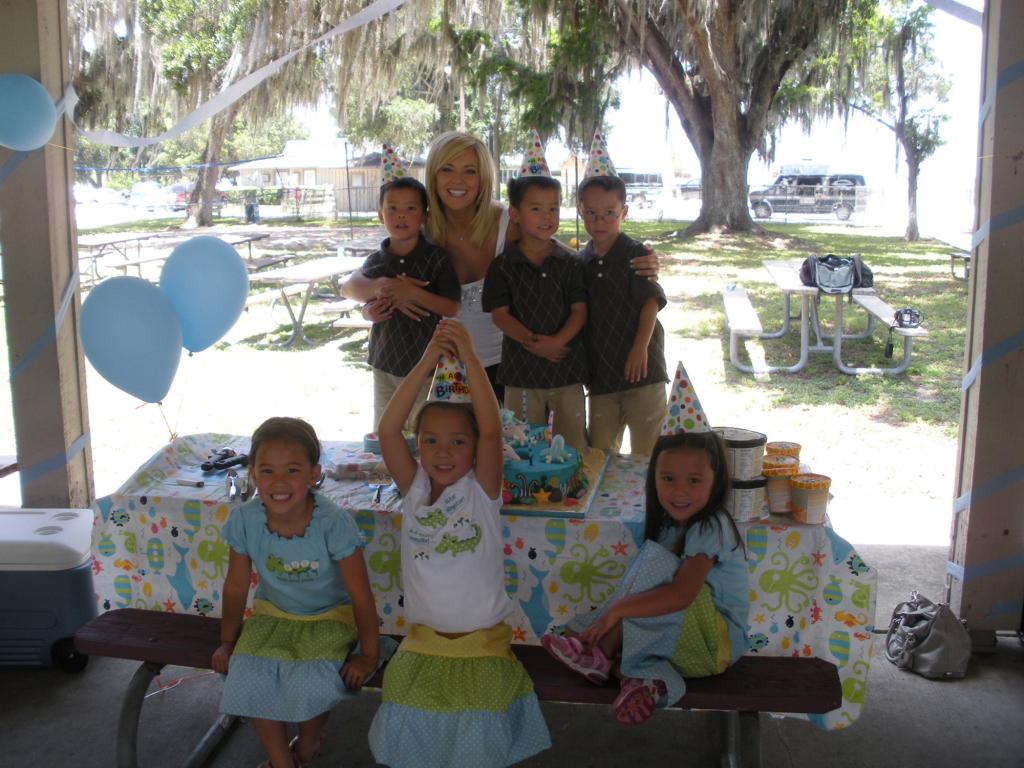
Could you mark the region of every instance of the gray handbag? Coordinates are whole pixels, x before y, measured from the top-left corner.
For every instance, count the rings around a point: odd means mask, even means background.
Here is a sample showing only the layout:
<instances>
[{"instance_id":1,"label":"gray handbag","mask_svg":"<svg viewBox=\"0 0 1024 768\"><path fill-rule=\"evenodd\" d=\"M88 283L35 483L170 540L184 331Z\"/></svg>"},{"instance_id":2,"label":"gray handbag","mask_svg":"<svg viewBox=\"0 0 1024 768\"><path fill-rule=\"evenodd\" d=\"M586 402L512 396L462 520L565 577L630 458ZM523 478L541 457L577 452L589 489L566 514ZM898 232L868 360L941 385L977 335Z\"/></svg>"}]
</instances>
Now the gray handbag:
<instances>
[{"instance_id":1,"label":"gray handbag","mask_svg":"<svg viewBox=\"0 0 1024 768\"><path fill-rule=\"evenodd\" d=\"M952 611L946 603L935 604L913 590L909 601L900 604L894 609L886 641L886 658L898 667L915 672L927 678L961 678L965 676L972 649L972 642L966 626Z\"/></svg>"}]
</instances>

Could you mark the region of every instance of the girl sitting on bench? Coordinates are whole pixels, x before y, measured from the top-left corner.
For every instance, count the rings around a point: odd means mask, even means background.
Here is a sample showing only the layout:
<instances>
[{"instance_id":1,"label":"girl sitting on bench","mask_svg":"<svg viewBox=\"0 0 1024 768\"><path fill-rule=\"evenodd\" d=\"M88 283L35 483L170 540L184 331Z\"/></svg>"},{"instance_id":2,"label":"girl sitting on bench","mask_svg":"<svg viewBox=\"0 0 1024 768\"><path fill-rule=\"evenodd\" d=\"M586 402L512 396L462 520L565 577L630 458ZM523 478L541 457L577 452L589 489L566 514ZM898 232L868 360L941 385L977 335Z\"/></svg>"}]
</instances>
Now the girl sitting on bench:
<instances>
[{"instance_id":1,"label":"girl sitting on bench","mask_svg":"<svg viewBox=\"0 0 1024 768\"><path fill-rule=\"evenodd\" d=\"M738 529L722 505L728 491L730 474L722 439L709 429L694 395L687 399L680 390L689 387L681 363L674 381L669 413L652 453L647 478L645 543L604 607L570 621L562 635L548 633L540 640L551 655L595 684L604 685L614 667L621 680L620 692L613 704L613 717L625 726L646 722L657 706L667 706L679 700L685 692L684 677L702 677L722 673L747 650L747 564ZM688 401L694 413L672 413Z\"/></svg>"},{"instance_id":2,"label":"girl sitting on bench","mask_svg":"<svg viewBox=\"0 0 1024 768\"><path fill-rule=\"evenodd\" d=\"M221 712L250 718L268 758L259 768L302 768L318 754L329 711L373 674L382 657L377 614L362 554L362 538L351 516L312 488L320 475L320 444L312 427L302 419L270 418L257 429L252 438L248 466L259 496L233 510L222 532L231 549L223 596L222 643L213 656L212 669L227 674L222 697ZM251 618L242 623L253 567L259 576ZM287 722L299 722L297 737L287 741Z\"/></svg>"}]
</instances>

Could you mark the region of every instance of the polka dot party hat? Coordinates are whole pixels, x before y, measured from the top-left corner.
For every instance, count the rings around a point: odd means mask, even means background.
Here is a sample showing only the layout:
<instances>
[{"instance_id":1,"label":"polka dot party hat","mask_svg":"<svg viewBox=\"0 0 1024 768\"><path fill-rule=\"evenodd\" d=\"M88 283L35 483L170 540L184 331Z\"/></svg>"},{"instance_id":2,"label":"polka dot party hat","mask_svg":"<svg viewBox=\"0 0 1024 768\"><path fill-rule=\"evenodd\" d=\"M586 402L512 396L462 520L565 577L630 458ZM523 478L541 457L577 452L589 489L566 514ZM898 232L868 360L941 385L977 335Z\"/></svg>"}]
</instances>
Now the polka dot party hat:
<instances>
[{"instance_id":1,"label":"polka dot party hat","mask_svg":"<svg viewBox=\"0 0 1024 768\"><path fill-rule=\"evenodd\" d=\"M530 129L529 139L525 155L519 173L520 176L541 176L550 177L551 173L544 157L544 147L539 134L536 129Z\"/></svg>"},{"instance_id":2,"label":"polka dot party hat","mask_svg":"<svg viewBox=\"0 0 1024 768\"><path fill-rule=\"evenodd\" d=\"M389 144L384 142L381 157L381 185L388 183L408 175L408 170L401 162L397 152Z\"/></svg>"},{"instance_id":3,"label":"polka dot party hat","mask_svg":"<svg viewBox=\"0 0 1024 768\"><path fill-rule=\"evenodd\" d=\"M698 398L692 383L681 361L679 361L669 396L666 419L662 422L661 435L674 435L695 432L703 432L710 431L710 426Z\"/></svg>"},{"instance_id":4,"label":"polka dot party hat","mask_svg":"<svg viewBox=\"0 0 1024 768\"><path fill-rule=\"evenodd\" d=\"M607 150L606 136L598 129L594 135L586 168L584 174L584 179L599 176L612 176L617 175Z\"/></svg>"},{"instance_id":5,"label":"polka dot party hat","mask_svg":"<svg viewBox=\"0 0 1024 768\"><path fill-rule=\"evenodd\" d=\"M456 403L467 403L471 402L470 392L465 368L461 360L448 356L442 356L438 363L428 395L428 401L446 401Z\"/></svg>"}]
</instances>

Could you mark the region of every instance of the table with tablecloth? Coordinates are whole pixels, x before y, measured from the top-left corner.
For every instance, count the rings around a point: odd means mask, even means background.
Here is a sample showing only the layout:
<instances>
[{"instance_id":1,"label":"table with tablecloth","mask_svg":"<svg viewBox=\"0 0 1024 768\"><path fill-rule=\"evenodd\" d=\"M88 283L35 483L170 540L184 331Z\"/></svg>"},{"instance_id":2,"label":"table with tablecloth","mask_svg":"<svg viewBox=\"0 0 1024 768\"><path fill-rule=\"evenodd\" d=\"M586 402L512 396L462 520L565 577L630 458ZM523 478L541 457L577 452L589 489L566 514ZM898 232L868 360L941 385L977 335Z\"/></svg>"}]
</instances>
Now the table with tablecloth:
<instances>
[{"instance_id":1,"label":"table with tablecloth","mask_svg":"<svg viewBox=\"0 0 1024 768\"><path fill-rule=\"evenodd\" d=\"M248 437L205 434L177 438L140 467L115 494L97 500L93 547L95 586L100 611L122 606L220 616L221 588L228 562L228 548L220 532L238 498L229 502L224 472L204 475L198 467L214 449L224 447L246 452ZM872 649L871 634L876 594L876 575L851 546L828 526L796 524L790 517L774 517L739 524L749 564L749 654L816 656L837 664L843 689L843 707L825 715L808 717L822 728L840 728L853 722L861 712ZM516 642L536 644L543 633L604 602L638 551L643 529L646 462L624 456L610 456L580 519L505 509L502 514L505 585L516 607L510 621ZM361 442L326 442L321 463L329 476L321 490L351 512L366 544L366 560L384 632L404 634L405 624L398 545L401 517L395 492L389 489L380 457L363 451ZM202 488L179 484L203 480Z\"/></svg>"}]
</instances>

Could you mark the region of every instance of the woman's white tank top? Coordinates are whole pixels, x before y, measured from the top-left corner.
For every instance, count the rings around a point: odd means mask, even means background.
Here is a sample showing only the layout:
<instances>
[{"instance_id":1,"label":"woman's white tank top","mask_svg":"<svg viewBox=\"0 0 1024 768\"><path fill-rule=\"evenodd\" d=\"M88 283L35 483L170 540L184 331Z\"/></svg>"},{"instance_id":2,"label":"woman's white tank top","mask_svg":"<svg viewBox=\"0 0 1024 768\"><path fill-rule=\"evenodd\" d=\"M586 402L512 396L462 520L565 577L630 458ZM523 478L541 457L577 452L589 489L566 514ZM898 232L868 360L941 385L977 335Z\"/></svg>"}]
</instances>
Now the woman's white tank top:
<instances>
[{"instance_id":1,"label":"woman's white tank top","mask_svg":"<svg viewBox=\"0 0 1024 768\"><path fill-rule=\"evenodd\" d=\"M467 328L478 356L485 368L501 362L502 332L494 325L490 314L482 311L482 294L484 279L461 285L461 302L457 320ZM508 210L503 208L501 213L495 255L499 255L504 250L509 222Z\"/></svg>"}]
</instances>

